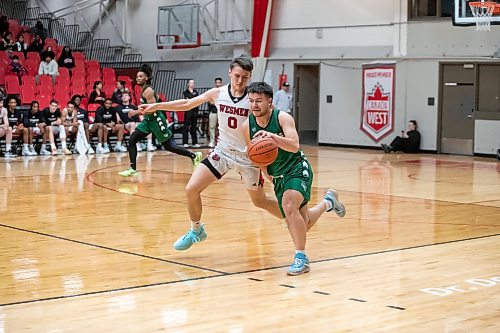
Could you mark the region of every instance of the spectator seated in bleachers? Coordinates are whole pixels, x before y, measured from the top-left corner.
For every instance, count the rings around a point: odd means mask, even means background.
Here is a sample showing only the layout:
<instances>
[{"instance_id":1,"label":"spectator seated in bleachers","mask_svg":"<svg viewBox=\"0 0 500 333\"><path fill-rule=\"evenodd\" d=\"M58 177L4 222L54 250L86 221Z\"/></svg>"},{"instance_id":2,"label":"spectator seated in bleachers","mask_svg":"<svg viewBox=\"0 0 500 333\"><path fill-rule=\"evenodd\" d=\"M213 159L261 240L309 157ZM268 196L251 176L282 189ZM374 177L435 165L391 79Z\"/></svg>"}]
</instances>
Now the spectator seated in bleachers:
<instances>
[{"instance_id":1,"label":"spectator seated in bleachers","mask_svg":"<svg viewBox=\"0 0 500 333\"><path fill-rule=\"evenodd\" d=\"M69 101L67 104L66 108L63 109L61 113L61 117L62 125L64 126L66 134L66 137L70 137L75 136L78 131L78 120L77 113L74 102Z\"/></svg>"},{"instance_id":2,"label":"spectator seated in bleachers","mask_svg":"<svg viewBox=\"0 0 500 333\"><path fill-rule=\"evenodd\" d=\"M15 42L13 38L12 33L9 31L8 31L3 34L1 39L0 40L0 50L14 50L15 46Z\"/></svg>"},{"instance_id":3,"label":"spectator seated in bleachers","mask_svg":"<svg viewBox=\"0 0 500 333\"><path fill-rule=\"evenodd\" d=\"M128 91L125 86L126 82L124 81L117 81L116 83L116 87L111 98L112 98L113 103L122 104L122 95L125 91L129 92ZM129 97L131 97L130 94Z\"/></svg>"},{"instance_id":4,"label":"spectator seated in bleachers","mask_svg":"<svg viewBox=\"0 0 500 333\"><path fill-rule=\"evenodd\" d=\"M28 50L28 46L25 42L23 34L19 34L17 40L17 41L15 44L14 51L23 52L24 56L26 57Z\"/></svg>"},{"instance_id":5,"label":"spectator seated in bleachers","mask_svg":"<svg viewBox=\"0 0 500 333\"><path fill-rule=\"evenodd\" d=\"M13 136L20 137L23 133L24 128L23 121L23 114L21 110L17 108L18 102L17 98L14 96L10 96L6 98L7 104L7 111L8 125L12 128L12 132ZM11 147L6 147L6 152L4 156L7 157L14 157L17 155L11 149Z\"/></svg>"},{"instance_id":6,"label":"spectator seated in bleachers","mask_svg":"<svg viewBox=\"0 0 500 333\"><path fill-rule=\"evenodd\" d=\"M9 24L8 19L6 15L1 15L0 18L0 36L3 36L4 33L8 31L9 31Z\"/></svg>"},{"instance_id":7,"label":"spectator seated in bleachers","mask_svg":"<svg viewBox=\"0 0 500 333\"><path fill-rule=\"evenodd\" d=\"M58 63L59 67L64 67L70 69L70 70L75 67L75 61L71 50L69 46L65 46L62 51L60 57L59 55Z\"/></svg>"},{"instance_id":8,"label":"spectator seated in bleachers","mask_svg":"<svg viewBox=\"0 0 500 333\"><path fill-rule=\"evenodd\" d=\"M93 85L93 90L90 94L89 99L89 104L99 104L103 105L106 97L103 91L102 92L103 85L101 81L95 81Z\"/></svg>"},{"instance_id":9,"label":"spectator seated in bleachers","mask_svg":"<svg viewBox=\"0 0 500 333\"><path fill-rule=\"evenodd\" d=\"M76 95L72 96L71 101L75 106L76 112L77 110L77 117L78 121L82 121L84 128L86 138L88 143L90 144L91 140L90 136L89 123L90 122L87 110L83 109L81 106L81 96L79 95ZM94 154L95 152L91 145L90 145L87 152L89 154Z\"/></svg>"},{"instance_id":10,"label":"spectator seated in bleachers","mask_svg":"<svg viewBox=\"0 0 500 333\"><path fill-rule=\"evenodd\" d=\"M114 152L125 152L127 151L126 147L122 145L122 142L124 134L124 128L123 124L118 124L117 112L115 108L113 108L111 98L106 98L103 105L98 108L96 112L96 116L95 123L102 124L103 132L103 141L104 145L101 149L98 145L97 153L110 153L108 142L108 131L112 134L117 134L117 143L114 148Z\"/></svg>"},{"instance_id":11,"label":"spectator seated in bleachers","mask_svg":"<svg viewBox=\"0 0 500 333\"><path fill-rule=\"evenodd\" d=\"M8 111L4 106L4 99L0 97L0 138L5 137L6 145L5 152L3 156L9 158L17 156L12 152L12 146L13 130L9 123L8 115Z\"/></svg>"},{"instance_id":12,"label":"spectator seated in bleachers","mask_svg":"<svg viewBox=\"0 0 500 333\"><path fill-rule=\"evenodd\" d=\"M22 151L22 156L34 156L38 155L34 148L34 136L40 136L44 134L45 130L45 122L43 112L39 108L39 103L36 101L31 101L30 108L24 116L24 141Z\"/></svg>"},{"instance_id":13,"label":"spectator seated in bleachers","mask_svg":"<svg viewBox=\"0 0 500 333\"><path fill-rule=\"evenodd\" d=\"M25 75L27 74L27 69L23 67L21 63L20 64L19 56L15 55L13 55L11 59L11 63L9 64L7 68L6 75L17 75L19 79L20 78Z\"/></svg>"},{"instance_id":14,"label":"spectator seated in bleachers","mask_svg":"<svg viewBox=\"0 0 500 333\"><path fill-rule=\"evenodd\" d=\"M41 75L50 75L52 78L55 82L55 78L58 74L58 65L53 56L53 52L48 51L50 52L45 51L42 55L42 60L39 66L38 74Z\"/></svg>"},{"instance_id":15,"label":"spectator seated in bleachers","mask_svg":"<svg viewBox=\"0 0 500 333\"><path fill-rule=\"evenodd\" d=\"M61 112L58 106L58 102L55 100L51 100L49 107L43 108L44 121L46 125L45 128L46 128L43 139L42 147L40 151L40 155L57 155L57 147L55 143L54 135L58 135L61 142L62 150L63 154L72 154L67 148L66 139L66 132L65 127L61 118ZM50 143L51 149L51 154L46 149L46 144L48 138Z\"/></svg>"},{"instance_id":16,"label":"spectator seated in bleachers","mask_svg":"<svg viewBox=\"0 0 500 333\"><path fill-rule=\"evenodd\" d=\"M44 43L40 36L41 35L36 34L34 37L33 41L32 41L27 50L29 52L36 52L40 54L43 52Z\"/></svg>"},{"instance_id":17,"label":"spectator seated in bleachers","mask_svg":"<svg viewBox=\"0 0 500 333\"><path fill-rule=\"evenodd\" d=\"M122 94L122 103L115 108L118 114L119 120L124 126L131 136L140 122L138 107L130 103L131 97L129 92L126 89ZM136 143L137 151L142 151L142 147L140 142ZM148 142L152 148L152 136L148 136Z\"/></svg>"},{"instance_id":18,"label":"spectator seated in bleachers","mask_svg":"<svg viewBox=\"0 0 500 333\"><path fill-rule=\"evenodd\" d=\"M35 26L31 28L31 34L34 36L39 35L43 41L44 40L48 37L48 30L44 27L42 22L39 20L38 20L35 25Z\"/></svg>"}]
</instances>

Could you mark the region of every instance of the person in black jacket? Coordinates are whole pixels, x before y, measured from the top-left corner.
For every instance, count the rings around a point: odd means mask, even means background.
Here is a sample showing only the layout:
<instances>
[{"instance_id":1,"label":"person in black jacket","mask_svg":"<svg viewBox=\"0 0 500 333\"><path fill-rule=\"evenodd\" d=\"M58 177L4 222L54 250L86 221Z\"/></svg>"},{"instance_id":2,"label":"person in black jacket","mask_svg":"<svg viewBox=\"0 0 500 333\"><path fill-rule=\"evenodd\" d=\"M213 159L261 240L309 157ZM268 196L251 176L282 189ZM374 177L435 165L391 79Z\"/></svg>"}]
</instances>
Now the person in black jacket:
<instances>
[{"instance_id":1,"label":"person in black jacket","mask_svg":"<svg viewBox=\"0 0 500 333\"><path fill-rule=\"evenodd\" d=\"M397 136L389 145L382 144L382 147L385 153L388 153L398 151L402 151L406 153L418 153L420 145L421 136L417 129L417 124L416 120L410 120L408 124L408 131L402 131L401 136Z\"/></svg>"},{"instance_id":2,"label":"person in black jacket","mask_svg":"<svg viewBox=\"0 0 500 333\"><path fill-rule=\"evenodd\" d=\"M60 57L59 55L58 63L59 67L63 67L67 68L71 70L75 65L75 61L71 50L69 46L65 46L62 51Z\"/></svg>"},{"instance_id":3,"label":"person in black jacket","mask_svg":"<svg viewBox=\"0 0 500 333\"><path fill-rule=\"evenodd\" d=\"M116 109L112 106L112 102L111 98L105 98L103 105L99 107L96 111L96 118L94 124L96 123L101 124L102 128L103 138L103 149L98 144L97 153L110 153L108 142L108 131L112 134L117 134L117 142L114 148L114 152L126 152L127 150L125 146L123 146L122 142L124 134L124 128L123 124L118 123L117 114Z\"/></svg>"},{"instance_id":4,"label":"person in black jacket","mask_svg":"<svg viewBox=\"0 0 500 333\"><path fill-rule=\"evenodd\" d=\"M198 107L195 107L185 113L183 129L183 147L189 147L188 140L188 132L191 134L192 146L196 148L201 147L198 143L197 135L197 131ZM188 88L183 93L184 99L191 99L199 95L197 91L194 87L195 87L195 82L192 78L188 82Z\"/></svg>"}]
</instances>

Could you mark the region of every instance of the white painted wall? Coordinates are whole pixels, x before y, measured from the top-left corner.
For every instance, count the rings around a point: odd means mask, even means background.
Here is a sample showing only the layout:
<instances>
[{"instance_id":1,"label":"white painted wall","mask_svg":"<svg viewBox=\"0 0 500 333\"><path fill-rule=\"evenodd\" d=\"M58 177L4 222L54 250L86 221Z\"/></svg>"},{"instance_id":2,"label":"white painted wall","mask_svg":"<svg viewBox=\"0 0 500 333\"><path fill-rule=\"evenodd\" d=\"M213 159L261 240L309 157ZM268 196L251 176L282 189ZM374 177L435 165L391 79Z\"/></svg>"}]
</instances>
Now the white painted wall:
<instances>
[{"instance_id":1,"label":"white painted wall","mask_svg":"<svg viewBox=\"0 0 500 333\"><path fill-rule=\"evenodd\" d=\"M474 150L475 153L492 154L496 155L497 149L500 149L500 121L490 120L475 120L475 127Z\"/></svg>"},{"instance_id":2,"label":"white painted wall","mask_svg":"<svg viewBox=\"0 0 500 333\"><path fill-rule=\"evenodd\" d=\"M375 146L374 142L359 130L361 107L361 64L374 61L389 60L397 62L396 79L395 132L383 141L388 142L404 128L408 120L415 119L419 122L422 139L421 149L436 150L438 122L439 61L467 61L484 60L500 54L500 26L492 26L492 32L476 32L474 27L459 28L452 26L451 20L407 21L407 0L385 0L381 1L365 0L350 1L340 0L282 0L274 1L271 40L271 50L267 68L272 72L273 87L277 89L277 80L283 64L293 86L293 63L320 63L320 118L319 141L323 143ZM225 76L228 61L237 53L248 52L250 45L226 46L210 46L189 50L157 50L155 40L157 25L157 6L177 4L182 0L128 0L127 27L128 42L132 45L131 52L142 53L144 60L159 60L170 61L166 67L177 70L179 77L194 77L201 86L210 86L215 76ZM498 137L487 131L498 130L497 123L476 121L476 152L491 151L498 143ZM45 0L53 9L73 3L77 0ZM235 0L246 14L251 17L251 0ZM435 97L435 106L427 106L427 97ZM326 104L326 94L333 94L333 104ZM224 21L231 22L231 17L223 17ZM109 32L109 25L102 29ZM123 0L118 0L118 5L123 4Z\"/></svg>"},{"instance_id":3,"label":"white painted wall","mask_svg":"<svg viewBox=\"0 0 500 333\"><path fill-rule=\"evenodd\" d=\"M362 61L345 61L341 63L325 62L321 63L320 86L320 115L319 142L323 143L368 146L379 146L360 130L362 90ZM438 61L414 61L408 60L397 63L396 70L394 132L383 139L380 143L388 143L406 127L409 120L414 119L419 123L419 130L422 136L421 149L430 150L436 150L437 132ZM427 106L427 97L434 97L437 105ZM333 104L326 103L326 95L333 95Z\"/></svg>"}]
</instances>

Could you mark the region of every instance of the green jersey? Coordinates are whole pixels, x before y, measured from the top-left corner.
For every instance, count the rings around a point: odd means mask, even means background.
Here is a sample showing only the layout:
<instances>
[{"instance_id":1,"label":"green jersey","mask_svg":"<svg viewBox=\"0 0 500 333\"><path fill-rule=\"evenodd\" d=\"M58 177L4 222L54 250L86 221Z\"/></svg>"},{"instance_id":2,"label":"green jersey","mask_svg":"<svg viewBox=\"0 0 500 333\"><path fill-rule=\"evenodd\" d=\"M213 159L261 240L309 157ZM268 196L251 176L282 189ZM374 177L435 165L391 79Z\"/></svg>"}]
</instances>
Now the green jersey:
<instances>
[{"instance_id":1,"label":"green jersey","mask_svg":"<svg viewBox=\"0 0 500 333\"><path fill-rule=\"evenodd\" d=\"M145 115L142 122L137 126L137 129L144 133L148 134L153 133L154 135L160 143L169 139L172 137L172 133L168 127L168 123L162 111L158 111L151 114ZM149 85L142 86L141 97L141 103L146 104L148 103L143 94L146 89L150 87ZM156 102L160 101L158 96L155 91L154 96Z\"/></svg>"},{"instance_id":2,"label":"green jersey","mask_svg":"<svg viewBox=\"0 0 500 333\"><path fill-rule=\"evenodd\" d=\"M300 149L294 153L286 151L278 147L278 155L275 161L271 165L267 166L267 173L273 177L279 177L293 170L297 164L302 164L304 155ZM260 127L257 123L255 116L250 112L249 121L250 136L252 139L259 130L264 130L278 135L284 137L283 129L279 123L278 116L280 111L276 109L272 110L270 119L266 127Z\"/></svg>"}]
</instances>

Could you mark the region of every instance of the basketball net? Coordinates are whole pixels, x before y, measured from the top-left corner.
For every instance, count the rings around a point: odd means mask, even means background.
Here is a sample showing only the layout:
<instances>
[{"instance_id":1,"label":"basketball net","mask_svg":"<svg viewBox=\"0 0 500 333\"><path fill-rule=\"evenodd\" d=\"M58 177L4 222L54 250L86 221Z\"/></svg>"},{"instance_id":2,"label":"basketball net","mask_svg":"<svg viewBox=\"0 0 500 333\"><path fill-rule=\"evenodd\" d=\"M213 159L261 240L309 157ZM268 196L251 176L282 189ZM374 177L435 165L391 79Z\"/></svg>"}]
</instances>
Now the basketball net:
<instances>
[{"instance_id":1,"label":"basketball net","mask_svg":"<svg viewBox=\"0 0 500 333\"><path fill-rule=\"evenodd\" d=\"M490 31L492 27L490 27L492 19L492 15L494 11L496 6L496 2L486 2L482 0L479 2L468 2L472 13L475 18L476 22L476 31Z\"/></svg>"}]
</instances>

